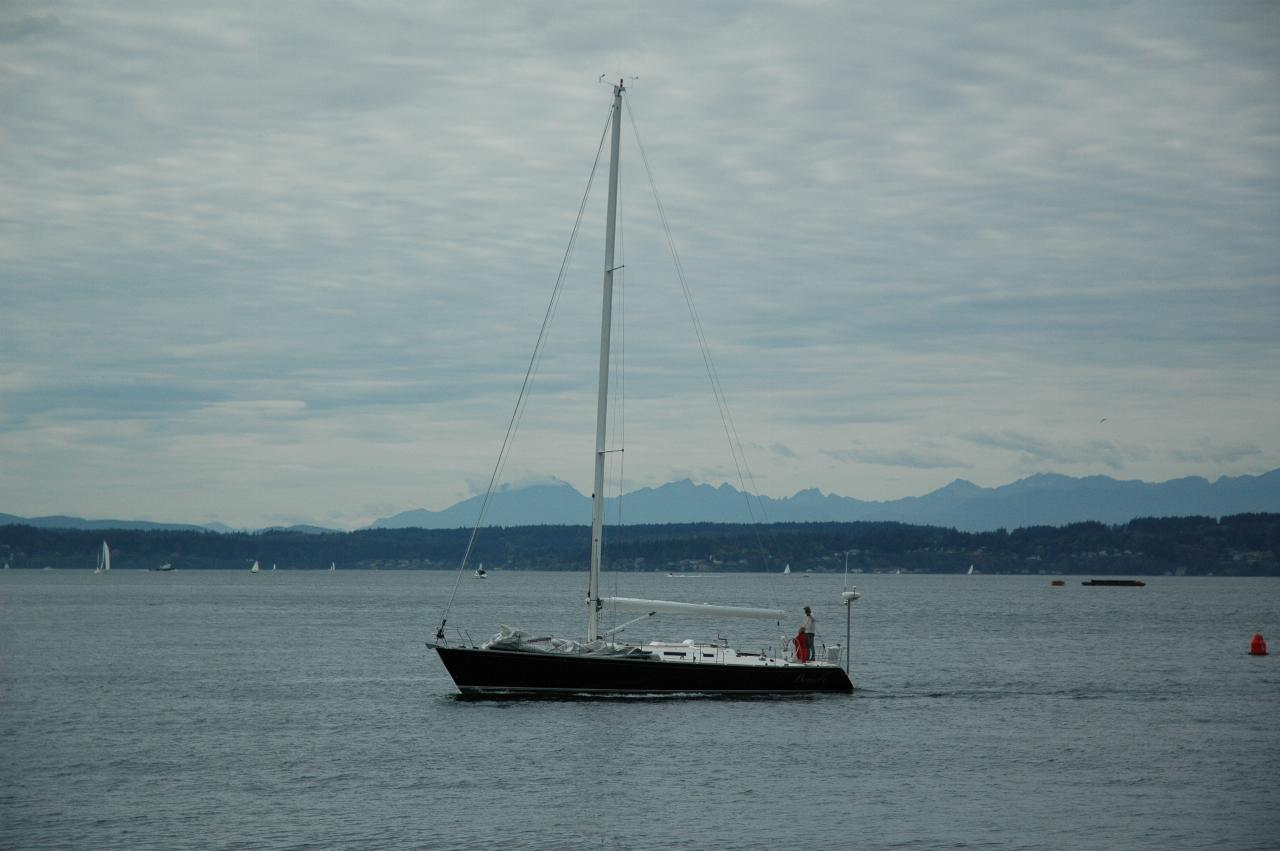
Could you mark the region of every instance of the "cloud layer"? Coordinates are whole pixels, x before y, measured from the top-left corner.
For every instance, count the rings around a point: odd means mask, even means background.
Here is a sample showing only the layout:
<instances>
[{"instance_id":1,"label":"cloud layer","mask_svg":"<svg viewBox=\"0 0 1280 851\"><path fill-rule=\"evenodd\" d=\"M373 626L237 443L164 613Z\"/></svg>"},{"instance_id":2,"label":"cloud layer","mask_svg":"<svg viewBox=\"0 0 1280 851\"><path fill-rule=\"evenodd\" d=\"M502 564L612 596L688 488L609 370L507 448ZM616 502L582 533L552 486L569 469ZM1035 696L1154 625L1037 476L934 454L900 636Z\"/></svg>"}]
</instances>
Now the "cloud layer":
<instances>
[{"instance_id":1,"label":"cloud layer","mask_svg":"<svg viewBox=\"0 0 1280 851\"><path fill-rule=\"evenodd\" d=\"M758 447L756 483L775 496L812 486L872 500L922 493L960 474L987 486L1042 469L1143 478L1252 473L1280 466L1277 318L1280 314L1280 65L1275 58L1280 14L1271 4L1047 3L915 4L898 9L817 3L651 4L627 10L589 4L335 3L307 9L277 4L16 3L0 11L0 472L9 511L257 524L295 520L350 527L410 507L442 508L488 479L560 263L609 105L599 74L636 76L629 97L743 443ZM624 154L627 481L654 485L689 472L713 479L733 467L635 150ZM589 492L603 190L598 182L509 474L517 479L558 476Z\"/></svg>"}]
</instances>

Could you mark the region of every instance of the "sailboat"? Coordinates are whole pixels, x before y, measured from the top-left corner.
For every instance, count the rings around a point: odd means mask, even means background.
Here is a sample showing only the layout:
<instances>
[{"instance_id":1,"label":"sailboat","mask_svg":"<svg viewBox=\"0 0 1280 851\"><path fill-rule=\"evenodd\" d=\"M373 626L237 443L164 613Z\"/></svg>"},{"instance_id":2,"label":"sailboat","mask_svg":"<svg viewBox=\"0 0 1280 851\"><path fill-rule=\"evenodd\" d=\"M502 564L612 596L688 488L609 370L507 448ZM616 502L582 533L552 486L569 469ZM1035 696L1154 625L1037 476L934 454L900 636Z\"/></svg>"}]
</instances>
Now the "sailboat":
<instances>
[{"instance_id":1,"label":"sailboat","mask_svg":"<svg viewBox=\"0 0 1280 851\"><path fill-rule=\"evenodd\" d=\"M624 82L613 85L609 176L597 400L591 550L587 592L586 641L539 637L503 626L495 637L478 645L465 638L455 644L446 639L447 608L430 646L434 649L463 696L484 697L539 695L661 694L801 694L819 692L850 692L854 689L846 670L833 661L800 662L762 652L743 652L728 647L726 642L654 641L643 644L620 643L613 638L625 627L658 613L763 619L781 624L783 610L603 596L600 592L603 532L611 318L617 209L620 138ZM601 614L606 610L640 615L610 630L601 630Z\"/></svg>"},{"instance_id":2,"label":"sailboat","mask_svg":"<svg viewBox=\"0 0 1280 851\"><path fill-rule=\"evenodd\" d=\"M332 561L329 570L328 568L329 572L335 572L336 570L336 563Z\"/></svg>"},{"instance_id":3,"label":"sailboat","mask_svg":"<svg viewBox=\"0 0 1280 851\"><path fill-rule=\"evenodd\" d=\"M476 578L480 578L482 579L487 577L487 574L483 566L482 562L478 567L474 574Z\"/></svg>"},{"instance_id":4,"label":"sailboat","mask_svg":"<svg viewBox=\"0 0 1280 851\"><path fill-rule=\"evenodd\" d=\"M791 569L789 563L785 565L783 572L784 575L788 575L791 573Z\"/></svg>"},{"instance_id":5,"label":"sailboat","mask_svg":"<svg viewBox=\"0 0 1280 851\"><path fill-rule=\"evenodd\" d=\"M110 550L104 539L98 555L97 563L94 572L95 575L104 573L110 571Z\"/></svg>"},{"instance_id":6,"label":"sailboat","mask_svg":"<svg viewBox=\"0 0 1280 851\"><path fill-rule=\"evenodd\" d=\"M966 576L967 575L974 575L975 573L975 567L972 563L968 568Z\"/></svg>"},{"instance_id":7,"label":"sailboat","mask_svg":"<svg viewBox=\"0 0 1280 851\"><path fill-rule=\"evenodd\" d=\"M260 574L260 566L259 561L255 560L252 565L250 569L250 574Z\"/></svg>"}]
</instances>

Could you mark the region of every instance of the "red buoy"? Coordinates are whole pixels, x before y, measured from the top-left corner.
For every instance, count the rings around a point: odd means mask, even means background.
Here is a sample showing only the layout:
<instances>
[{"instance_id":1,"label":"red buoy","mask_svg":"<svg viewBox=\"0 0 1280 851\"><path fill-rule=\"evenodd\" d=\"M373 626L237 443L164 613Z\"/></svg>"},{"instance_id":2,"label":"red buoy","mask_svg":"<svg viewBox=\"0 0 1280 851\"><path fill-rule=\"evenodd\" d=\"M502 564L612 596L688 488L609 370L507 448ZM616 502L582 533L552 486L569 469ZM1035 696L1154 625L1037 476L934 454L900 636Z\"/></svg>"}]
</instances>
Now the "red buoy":
<instances>
[{"instance_id":1,"label":"red buoy","mask_svg":"<svg viewBox=\"0 0 1280 851\"><path fill-rule=\"evenodd\" d=\"M1267 646L1266 642L1261 633L1255 633L1252 639L1249 654L1257 656L1263 656L1268 655Z\"/></svg>"}]
</instances>

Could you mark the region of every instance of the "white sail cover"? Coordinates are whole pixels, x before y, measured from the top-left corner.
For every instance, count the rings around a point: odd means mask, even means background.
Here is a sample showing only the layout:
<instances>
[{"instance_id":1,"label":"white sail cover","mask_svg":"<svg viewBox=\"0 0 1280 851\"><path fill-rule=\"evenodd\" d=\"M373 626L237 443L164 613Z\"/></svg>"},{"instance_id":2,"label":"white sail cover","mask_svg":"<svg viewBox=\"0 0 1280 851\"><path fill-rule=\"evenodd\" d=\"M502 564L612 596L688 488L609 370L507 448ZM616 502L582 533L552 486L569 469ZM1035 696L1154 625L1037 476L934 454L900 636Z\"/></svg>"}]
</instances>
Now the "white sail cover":
<instances>
[{"instance_id":1,"label":"white sail cover","mask_svg":"<svg viewBox=\"0 0 1280 851\"><path fill-rule=\"evenodd\" d=\"M603 598L603 603L616 611L647 613L655 613L762 619L769 620L781 620L786 616L783 610L681 602L618 597Z\"/></svg>"},{"instance_id":2,"label":"white sail cover","mask_svg":"<svg viewBox=\"0 0 1280 851\"><path fill-rule=\"evenodd\" d=\"M481 645L481 649L486 649L549 654L620 657L649 659L654 657L651 652L635 646L616 644L600 640L585 643L567 639L560 639L548 636L533 636L524 631L501 624L499 633Z\"/></svg>"}]
</instances>

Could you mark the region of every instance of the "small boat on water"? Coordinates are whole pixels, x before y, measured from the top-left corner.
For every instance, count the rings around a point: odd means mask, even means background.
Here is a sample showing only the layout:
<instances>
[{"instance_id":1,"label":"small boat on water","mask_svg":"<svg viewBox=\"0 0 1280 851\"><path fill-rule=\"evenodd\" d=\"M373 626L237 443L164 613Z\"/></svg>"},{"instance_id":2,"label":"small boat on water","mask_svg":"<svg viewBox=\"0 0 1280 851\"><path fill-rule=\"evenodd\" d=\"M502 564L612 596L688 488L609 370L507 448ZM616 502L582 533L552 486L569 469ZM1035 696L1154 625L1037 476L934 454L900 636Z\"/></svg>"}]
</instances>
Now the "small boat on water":
<instances>
[{"instance_id":1,"label":"small boat on water","mask_svg":"<svg viewBox=\"0 0 1280 851\"><path fill-rule=\"evenodd\" d=\"M153 572L171 572L175 569L171 563L165 563L155 567L149 569Z\"/></svg>"},{"instance_id":2,"label":"small boat on water","mask_svg":"<svg viewBox=\"0 0 1280 851\"><path fill-rule=\"evenodd\" d=\"M487 574L484 568L483 563L481 563L476 570L474 574L475 577L482 579L487 577Z\"/></svg>"},{"instance_id":3,"label":"small boat on water","mask_svg":"<svg viewBox=\"0 0 1280 851\"><path fill-rule=\"evenodd\" d=\"M94 572L95 575L102 574L110 571L111 567L111 555L107 542L104 540L98 555L97 563Z\"/></svg>"},{"instance_id":4,"label":"small boat on water","mask_svg":"<svg viewBox=\"0 0 1280 851\"><path fill-rule=\"evenodd\" d=\"M252 565L249 572L252 574L257 574L261 573L259 561L255 560Z\"/></svg>"},{"instance_id":5,"label":"small boat on water","mask_svg":"<svg viewBox=\"0 0 1280 851\"><path fill-rule=\"evenodd\" d=\"M1100 579L1095 579L1081 582L1082 586L1105 587L1144 587L1146 583L1138 580Z\"/></svg>"}]
</instances>

